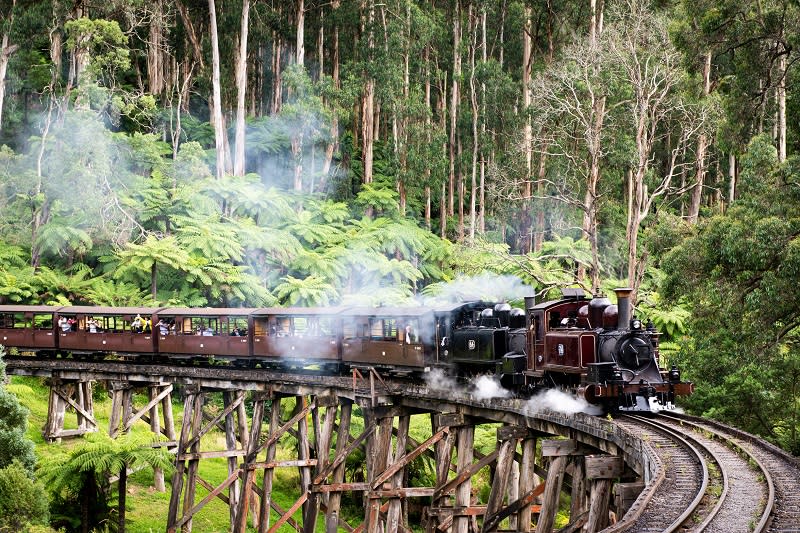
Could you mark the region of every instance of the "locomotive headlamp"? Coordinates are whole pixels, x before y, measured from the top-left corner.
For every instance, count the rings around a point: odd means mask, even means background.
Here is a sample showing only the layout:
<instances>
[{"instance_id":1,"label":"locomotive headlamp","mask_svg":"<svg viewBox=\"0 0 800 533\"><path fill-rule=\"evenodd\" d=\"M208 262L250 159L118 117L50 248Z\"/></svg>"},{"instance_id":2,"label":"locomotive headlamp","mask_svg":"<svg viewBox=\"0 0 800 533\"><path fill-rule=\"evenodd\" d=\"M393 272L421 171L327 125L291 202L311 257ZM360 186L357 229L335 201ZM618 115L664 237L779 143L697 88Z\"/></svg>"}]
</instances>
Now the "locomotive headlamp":
<instances>
[{"instance_id":1,"label":"locomotive headlamp","mask_svg":"<svg viewBox=\"0 0 800 533\"><path fill-rule=\"evenodd\" d=\"M641 320L634 318L631 322L631 329L634 330L641 330L642 328L642 324Z\"/></svg>"}]
</instances>

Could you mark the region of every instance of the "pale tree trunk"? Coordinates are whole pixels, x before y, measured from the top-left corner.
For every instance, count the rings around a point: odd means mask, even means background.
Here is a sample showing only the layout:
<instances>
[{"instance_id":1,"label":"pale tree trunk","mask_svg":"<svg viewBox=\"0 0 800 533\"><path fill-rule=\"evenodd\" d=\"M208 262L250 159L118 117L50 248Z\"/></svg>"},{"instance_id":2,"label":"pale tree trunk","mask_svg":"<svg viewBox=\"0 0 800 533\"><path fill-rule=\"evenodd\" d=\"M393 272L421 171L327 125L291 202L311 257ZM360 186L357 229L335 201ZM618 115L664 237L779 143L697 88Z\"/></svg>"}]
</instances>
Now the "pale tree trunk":
<instances>
[{"instance_id":1,"label":"pale tree trunk","mask_svg":"<svg viewBox=\"0 0 800 533\"><path fill-rule=\"evenodd\" d=\"M459 164L456 169L456 179L458 187L458 226L457 230L458 240L462 241L464 237L465 223L465 188L466 186L463 173L463 168L461 164ZM463 149L461 137L457 135L456 142L456 156L459 163L462 159L462 151Z\"/></svg>"},{"instance_id":2,"label":"pale tree trunk","mask_svg":"<svg viewBox=\"0 0 800 533\"><path fill-rule=\"evenodd\" d=\"M292 152L295 164L294 169L294 191L302 191L303 163L304 134L301 128L293 137L291 141ZM305 53L304 44L304 0L297 0L296 21L296 45L295 62L300 67L304 67L304 57Z\"/></svg>"},{"instance_id":3,"label":"pale tree trunk","mask_svg":"<svg viewBox=\"0 0 800 533\"><path fill-rule=\"evenodd\" d=\"M373 148L375 136L374 126L375 104L375 80L370 73L364 72L364 83L362 97L361 122L362 144L363 182L368 183L373 182ZM367 35L368 61L373 61L374 35L373 29L374 21L374 0L365 0L362 4L362 8L365 12L364 30Z\"/></svg>"},{"instance_id":4,"label":"pale tree trunk","mask_svg":"<svg viewBox=\"0 0 800 533\"><path fill-rule=\"evenodd\" d=\"M280 112L282 105L282 94L283 90L282 83L282 66L283 44L283 39L279 32L273 30L272 34L273 38L272 45L272 96L270 108L270 115L275 116Z\"/></svg>"},{"instance_id":5,"label":"pale tree trunk","mask_svg":"<svg viewBox=\"0 0 800 533\"><path fill-rule=\"evenodd\" d=\"M219 180L224 176L225 166L225 155L224 126L221 107L222 107L220 83L220 61L216 15L215 4L215 0L208 0L210 20L210 25L209 29L210 33L212 53L212 88L213 92L212 101L212 121L214 126L215 132L216 166L216 176Z\"/></svg>"},{"instance_id":6,"label":"pale tree trunk","mask_svg":"<svg viewBox=\"0 0 800 533\"><path fill-rule=\"evenodd\" d=\"M472 113L472 151L471 172L470 205L469 213L470 217L469 232L469 240L474 242L477 219L476 212L477 191L478 153L479 149L478 140L478 126L479 114L477 90L475 77L476 71L476 61L475 57L477 44L478 26L479 19L473 11L474 7L471 3L469 9L469 18L471 25L471 31L472 35L469 52L470 72L469 84L470 88L470 101Z\"/></svg>"},{"instance_id":7,"label":"pale tree trunk","mask_svg":"<svg viewBox=\"0 0 800 533\"><path fill-rule=\"evenodd\" d=\"M732 205L735 199L736 185L737 178L736 165L737 163L736 156L733 152L729 152L729 176L728 199L728 204Z\"/></svg>"},{"instance_id":8,"label":"pale tree trunk","mask_svg":"<svg viewBox=\"0 0 800 533\"><path fill-rule=\"evenodd\" d=\"M592 100L591 116L589 124L589 169L587 186L584 203L583 231L590 243L592 262L590 274L592 288L596 291L600 289L600 268L598 235L597 192L600 176L600 169L602 150L602 133L604 124L606 97L601 94L596 94L593 88L589 87ZM603 1L590 0L590 26L589 33L591 54L597 58L601 52L599 43L603 22ZM578 278L583 279L585 275L584 267L580 266L578 272ZM600 67L595 64L592 76L596 78Z\"/></svg>"},{"instance_id":9,"label":"pale tree trunk","mask_svg":"<svg viewBox=\"0 0 800 533\"><path fill-rule=\"evenodd\" d=\"M787 52L784 44L784 53L781 54L779 60L779 81L777 89L778 111L778 119L777 123L778 127L778 152L779 162L784 162L787 157L787 135L786 112L786 90L787 68Z\"/></svg>"},{"instance_id":10,"label":"pale tree trunk","mask_svg":"<svg viewBox=\"0 0 800 533\"><path fill-rule=\"evenodd\" d=\"M12 54L18 49L18 45L9 45L8 42L9 38L7 33L2 36L2 41L0 41L0 131L2 128L2 114L5 92L5 79L8 63Z\"/></svg>"},{"instance_id":11,"label":"pale tree trunk","mask_svg":"<svg viewBox=\"0 0 800 533\"><path fill-rule=\"evenodd\" d=\"M460 0L455 0L453 12L453 56L451 90L450 121L449 144L449 191L448 212L450 216L454 215L456 172L456 162L457 126L459 95L459 79L461 75L461 70L460 43L461 39L460 12Z\"/></svg>"},{"instance_id":12,"label":"pale tree trunk","mask_svg":"<svg viewBox=\"0 0 800 533\"><path fill-rule=\"evenodd\" d=\"M400 212L401 216L405 217L407 202L406 179L408 168L408 141L407 137L408 121L407 115L404 112L402 120L396 120L398 124L397 141L399 153L399 159L401 172L398 187L399 192ZM410 87L410 45L412 36L411 33L411 3L406 3L404 35L404 47L403 60L404 64L403 77L403 102L409 101ZM397 106L397 102L393 105Z\"/></svg>"},{"instance_id":13,"label":"pale tree trunk","mask_svg":"<svg viewBox=\"0 0 800 533\"><path fill-rule=\"evenodd\" d=\"M424 101L426 113L425 120L425 126L427 145L431 145L431 118L433 111L431 107L431 92L430 69L430 46L426 46L423 53L423 61L425 74L424 81ZM427 164L424 170L425 182L425 219L426 227L430 232L432 225L431 214L432 193L430 184L431 182L431 173L430 168Z\"/></svg>"},{"instance_id":14,"label":"pale tree trunk","mask_svg":"<svg viewBox=\"0 0 800 533\"><path fill-rule=\"evenodd\" d=\"M235 151L233 172L234 176L243 176L245 172L245 141L246 111L245 107L247 82L247 44L249 29L249 20L250 0L242 0L242 9L240 29L240 36L236 67L237 107L235 139Z\"/></svg>"},{"instance_id":15,"label":"pale tree trunk","mask_svg":"<svg viewBox=\"0 0 800 533\"><path fill-rule=\"evenodd\" d=\"M442 181L442 186L440 198L440 236L442 239L446 239L447 213L446 209L447 207L447 193L446 189L447 185L445 181Z\"/></svg>"},{"instance_id":16,"label":"pale tree trunk","mask_svg":"<svg viewBox=\"0 0 800 533\"><path fill-rule=\"evenodd\" d=\"M304 40L304 25L305 13L304 0L297 0L296 13L296 64L300 65L304 65L304 57L305 53Z\"/></svg>"},{"instance_id":17,"label":"pale tree trunk","mask_svg":"<svg viewBox=\"0 0 800 533\"><path fill-rule=\"evenodd\" d=\"M323 181L328 176L332 162L334 153L338 145L338 114L335 108L332 111L330 135L331 140L326 146L323 167ZM339 68L339 28L337 23L334 23L331 39L331 70L332 68L331 77L334 90L340 89ZM331 3L331 10L335 11L339 8L341 4L340 0L333 0Z\"/></svg>"},{"instance_id":18,"label":"pale tree trunk","mask_svg":"<svg viewBox=\"0 0 800 533\"><path fill-rule=\"evenodd\" d=\"M707 154L709 143L709 139L707 134L704 132L699 135L696 152L695 183L692 190L689 209L687 216L687 221L691 224L696 224L698 220L701 203L705 177L707 170ZM709 97L711 85L710 81L712 53L707 51L704 58L703 71L703 98Z\"/></svg>"},{"instance_id":19,"label":"pale tree trunk","mask_svg":"<svg viewBox=\"0 0 800 533\"><path fill-rule=\"evenodd\" d=\"M0 42L0 130L2 130L2 114L4 102L6 82L5 78L9 61L12 54L18 49L18 45L9 45L9 34L13 26L14 12L16 0L12 0L8 18L3 25L3 33Z\"/></svg>"},{"instance_id":20,"label":"pale tree trunk","mask_svg":"<svg viewBox=\"0 0 800 533\"><path fill-rule=\"evenodd\" d=\"M481 234L485 234L485 211L486 207L485 200L485 186L486 168L487 164L486 155L482 153L480 157L480 170L478 220L478 229ZM485 67L488 61L487 22L487 13L484 7L481 13L481 31L482 53L482 63ZM480 138L485 139L486 128L487 102L487 90L485 82L481 82L481 133Z\"/></svg>"},{"instance_id":21,"label":"pale tree trunk","mask_svg":"<svg viewBox=\"0 0 800 533\"><path fill-rule=\"evenodd\" d=\"M522 56L522 111L527 115L523 129L523 151L525 162L525 174L523 178L522 194L523 198L522 207L522 227L530 228L532 215L531 211L533 156L533 140L531 119L528 113L532 100L531 90L530 86L533 60L532 31L532 7L526 3L525 16L522 34L523 45ZM537 247L529 242L527 247L528 251ZM534 234L539 235L541 231Z\"/></svg>"}]
</instances>

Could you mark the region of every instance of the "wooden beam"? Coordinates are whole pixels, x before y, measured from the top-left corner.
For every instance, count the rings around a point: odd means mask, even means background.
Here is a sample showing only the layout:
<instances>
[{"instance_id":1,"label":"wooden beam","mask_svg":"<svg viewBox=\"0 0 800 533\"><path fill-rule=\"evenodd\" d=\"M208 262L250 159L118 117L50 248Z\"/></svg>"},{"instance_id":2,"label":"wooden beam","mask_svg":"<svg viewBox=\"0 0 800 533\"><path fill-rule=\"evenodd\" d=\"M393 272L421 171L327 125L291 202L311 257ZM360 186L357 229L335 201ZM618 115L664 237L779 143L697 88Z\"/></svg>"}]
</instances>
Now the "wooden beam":
<instances>
[{"instance_id":1,"label":"wooden beam","mask_svg":"<svg viewBox=\"0 0 800 533\"><path fill-rule=\"evenodd\" d=\"M53 388L53 391L59 396L67 403L71 406L87 421L94 426L97 427L98 425L92 414L88 412L80 405L76 402L64 391L59 388Z\"/></svg>"},{"instance_id":2,"label":"wooden beam","mask_svg":"<svg viewBox=\"0 0 800 533\"><path fill-rule=\"evenodd\" d=\"M220 485L215 488L202 500L188 511L184 515L176 524L176 528L181 527L192 519L192 517L204 507L208 503L216 497L229 486L238 478L239 470L229 475Z\"/></svg>"},{"instance_id":3,"label":"wooden beam","mask_svg":"<svg viewBox=\"0 0 800 533\"><path fill-rule=\"evenodd\" d=\"M485 456L479 461L470 465L462 471L458 472L457 476L446 483L440 488L437 489L434 495L434 500L445 495L461 484L468 480L481 469L495 461L500 451L496 450L493 452Z\"/></svg>"},{"instance_id":4,"label":"wooden beam","mask_svg":"<svg viewBox=\"0 0 800 533\"><path fill-rule=\"evenodd\" d=\"M603 455L601 456L586 456L585 460L586 470L586 476L588 480L601 479L612 479L621 477L624 470L624 461L622 456L611 456Z\"/></svg>"},{"instance_id":5,"label":"wooden beam","mask_svg":"<svg viewBox=\"0 0 800 533\"><path fill-rule=\"evenodd\" d=\"M373 483L373 489L377 490L379 486L411 462L418 457L432 445L436 443L444 437L449 432L449 428L444 428L418 446L410 453L403 456L396 462L384 471Z\"/></svg>"},{"instance_id":6,"label":"wooden beam","mask_svg":"<svg viewBox=\"0 0 800 533\"><path fill-rule=\"evenodd\" d=\"M558 439L556 440L542 440L541 444L542 456L547 457L582 455L594 452L577 441L570 439Z\"/></svg>"},{"instance_id":7,"label":"wooden beam","mask_svg":"<svg viewBox=\"0 0 800 533\"><path fill-rule=\"evenodd\" d=\"M203 427L200 430L189 444L189 446L193 446L195 442L199 442L201 438L215 427L217 427L218 422L219 422L237 408L237 406L244 400L244 393L240 391L237 395L237 398L229 404L209 422ZM225 431L225 427L222 426L221 430Z\"/></svg>"},{"instance_id":8,"label":"wooden beam","mask_svg":"<svg viewBox=\"0 0 800 533\"><path fill-rule=\"evenodd\" d=\"M124 423L123 431L127 433L135 422L140 419L143 415L149 411L163 399L172 392L172 385L168 385L161 391L157 397L150 400L148 404L134 414L126 421Z\"/></svg>"}]
</instances>

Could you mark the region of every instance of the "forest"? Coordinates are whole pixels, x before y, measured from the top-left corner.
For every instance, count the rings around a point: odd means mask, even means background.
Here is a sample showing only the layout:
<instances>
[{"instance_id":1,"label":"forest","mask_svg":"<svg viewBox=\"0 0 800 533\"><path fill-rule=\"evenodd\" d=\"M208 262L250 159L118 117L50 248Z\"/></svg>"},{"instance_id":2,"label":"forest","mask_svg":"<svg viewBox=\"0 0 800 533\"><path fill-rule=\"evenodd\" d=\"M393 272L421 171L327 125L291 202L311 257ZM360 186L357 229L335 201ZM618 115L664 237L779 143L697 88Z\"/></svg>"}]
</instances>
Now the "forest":
<instances>
[{"instance_id":1,"label":"forest","mask_svg":"<svg viewBox=\"0 0 800 533\"><path fill-rule=\"evenodd\" d=\"M410 303L454 287L466 297L520 298L530 292L541 298L571 285L596 293L619 285L635 288L636 313L651 319L663 333L662 356L698 385L684 409L738 425L800 455L800 237L800 104L793 93L800 36L800 4L787 0L110 0L3 0L0 4L0 303L113 305L246 306Z\"/></svg>"}]
</instances>

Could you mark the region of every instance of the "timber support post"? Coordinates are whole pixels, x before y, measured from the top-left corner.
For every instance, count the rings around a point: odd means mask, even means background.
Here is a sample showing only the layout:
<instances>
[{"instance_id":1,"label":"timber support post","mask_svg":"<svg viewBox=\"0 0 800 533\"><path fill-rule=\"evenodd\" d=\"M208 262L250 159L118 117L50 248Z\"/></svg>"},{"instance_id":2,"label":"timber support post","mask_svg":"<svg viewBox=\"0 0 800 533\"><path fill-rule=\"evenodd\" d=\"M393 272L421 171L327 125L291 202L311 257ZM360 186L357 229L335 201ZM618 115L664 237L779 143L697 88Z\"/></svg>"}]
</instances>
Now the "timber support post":
<instances>
[{"instance_id":1,"label":"timber support post","mask_svg":"<svg viewBox=\"0 0 800 533\"><path fill-rule=\"evenodd\" d=\"M54 378L49 380L50 391L49 396L47 420L43 429L43 437L48 442L54 442L66 437L78 436L98 431L98 424L94 417L92 391L92 380L70 380ZM75 411L77 419L77 429L64 429L67 408Z\"/></svg>"}]
</instances>

